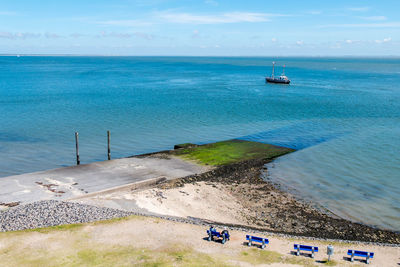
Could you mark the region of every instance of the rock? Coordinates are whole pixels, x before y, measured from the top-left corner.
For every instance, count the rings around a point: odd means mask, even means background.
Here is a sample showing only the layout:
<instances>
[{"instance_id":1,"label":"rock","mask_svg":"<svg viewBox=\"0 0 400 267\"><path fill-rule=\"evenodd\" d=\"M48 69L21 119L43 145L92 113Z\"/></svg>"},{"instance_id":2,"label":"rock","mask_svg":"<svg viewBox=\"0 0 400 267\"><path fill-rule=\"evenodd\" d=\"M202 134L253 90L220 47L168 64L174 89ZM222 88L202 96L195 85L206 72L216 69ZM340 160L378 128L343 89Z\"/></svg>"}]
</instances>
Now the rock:
<instances>
[{"instance_id":1,"label":"rock","mask_svg":"<svg viewBox=\"0 0 400 267\"><path fill-rule=\"evenodd\" d=\"M83 223L104 220L121 217L125 217L131 215L132 213L114 209L93 206L70 202L51 200L46 200L23 205L5 210L0 212L0 232L11 231L39 228L67 224Z\"/></svg>"}]
</instances>

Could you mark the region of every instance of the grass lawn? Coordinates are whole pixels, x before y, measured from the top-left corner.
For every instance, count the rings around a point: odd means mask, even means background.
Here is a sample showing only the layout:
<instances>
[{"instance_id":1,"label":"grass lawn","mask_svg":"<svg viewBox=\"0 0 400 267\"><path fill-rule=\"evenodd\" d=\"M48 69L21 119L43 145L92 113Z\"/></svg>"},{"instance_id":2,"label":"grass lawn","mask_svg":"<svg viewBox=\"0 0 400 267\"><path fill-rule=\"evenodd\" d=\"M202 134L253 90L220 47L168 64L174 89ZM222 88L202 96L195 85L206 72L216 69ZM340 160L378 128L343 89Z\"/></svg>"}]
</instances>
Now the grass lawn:
<instances>
[{"instance_id":1,"label":"grass lawn","mask_svg":"<svg viewBox=\"0 0 400 267\"><path fill-rule=\"evenodd\" d=\"M234 139L234 140L223 141L199 146L180 149L174 151L174 154L186 159L195 161L201 164L208 165L212 165L216 166L229 164L252 159L272 159L277 157L294 151L293 149L275 146L273 145L255 142Z\"/></svg>"},{"instance_id":2,"label":"grass lawn","mask_svg":"<svg viewBox=\"0 0 400 267\"><path fill-rule=\"evenodd\" d=\"M71 267L86 266L170 266L242 266L247 263L252 265L278 263L287 264L297 264L303 266L314 266L314 260L284 255L274 251L262 250L255 248L248 248L239 241L234 244L229 243L225 246L212 242L210 243L202 239L204 231L202 226L189 225L165 221L161 219L138 216L132 216L122 219L116 219L100 222L60 226L12 232L0 233L0 266L16 266L45 267L67 266ZM176 233L181 231L184 227L185 234L178 237ZM147 235L142 234L143 229L147 229ZM154 233L148 233L150 228Z\"/></svg>"}]
</instances>

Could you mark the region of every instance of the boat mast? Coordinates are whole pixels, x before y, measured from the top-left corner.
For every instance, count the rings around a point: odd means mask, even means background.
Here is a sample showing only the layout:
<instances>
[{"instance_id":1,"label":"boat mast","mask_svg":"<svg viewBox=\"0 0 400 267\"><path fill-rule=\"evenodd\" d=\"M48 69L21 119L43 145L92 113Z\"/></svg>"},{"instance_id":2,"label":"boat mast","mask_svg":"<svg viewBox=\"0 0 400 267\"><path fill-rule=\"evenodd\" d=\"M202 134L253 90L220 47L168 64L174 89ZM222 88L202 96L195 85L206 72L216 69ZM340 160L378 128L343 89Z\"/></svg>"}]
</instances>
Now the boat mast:
<instances>
[{"instance_id":1,"label":"boat mast","mask_svg":"<svg viewBox=\"0 0 400 267\"><path fill-rule=\"evenodd\" d=\"M281 75L285 76L285 64L283 67L283 74Z\"/></svg>"},{"instance_id":2,"label":"boat mast","mask_svg":"<svg viewBox=\"0 0 400 267\"><path fill-rule=\"evenodd\" d=\"M272 73L271 77L274 78L274 68L275 62L271 62L273 63L272 72Z\"/></svg>"}]
</instances>

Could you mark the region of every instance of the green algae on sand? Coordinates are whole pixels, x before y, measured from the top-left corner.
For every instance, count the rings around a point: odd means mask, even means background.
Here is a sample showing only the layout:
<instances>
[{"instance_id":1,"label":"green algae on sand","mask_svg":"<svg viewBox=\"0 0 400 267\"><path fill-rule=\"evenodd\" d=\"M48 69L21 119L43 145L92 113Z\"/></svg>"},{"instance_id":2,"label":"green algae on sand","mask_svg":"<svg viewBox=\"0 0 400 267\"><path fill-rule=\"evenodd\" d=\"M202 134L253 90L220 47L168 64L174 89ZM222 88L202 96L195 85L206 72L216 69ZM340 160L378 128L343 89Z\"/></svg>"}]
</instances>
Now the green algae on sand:
<instances>
[{"instance_id":1,"label":"green algae on sand","mask_svg":"<svg viewBox=\"0 0 400 267\"><path fill-rule=\"evenodd\" d=\"M191 147L185 144L184 148L175 150L173 153L185 159L195 161L201 164L218 166L235 163L242 161L254 159L272 159L294 151L293 149L256 142L233 139L234 140L223 141L214 143Z\"/></svg>"}]
</instances>

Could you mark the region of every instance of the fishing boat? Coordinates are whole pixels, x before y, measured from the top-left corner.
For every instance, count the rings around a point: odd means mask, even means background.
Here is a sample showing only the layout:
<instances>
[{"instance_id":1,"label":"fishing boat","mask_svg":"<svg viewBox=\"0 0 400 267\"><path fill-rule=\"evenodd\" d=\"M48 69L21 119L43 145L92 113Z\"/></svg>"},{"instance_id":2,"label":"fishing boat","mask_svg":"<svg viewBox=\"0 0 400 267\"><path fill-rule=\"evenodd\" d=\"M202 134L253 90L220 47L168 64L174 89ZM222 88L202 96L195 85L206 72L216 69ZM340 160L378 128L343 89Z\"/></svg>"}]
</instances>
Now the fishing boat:
<instances>
[{"instance_id":1,"label":"fishing boat","mask_svg":"<svg viewBox=\"0 0 400 267\"><path fill-rule=\"evenodd\" d=\"M270 77L266 77L266 82L271 83L288 84L290 83L290 81L287 76L286 77L284 71L285 69L285 64L283 67L283 73L279 77L275 77L274 74L274 68L275 62L273 62L272 71L272 75Z\"/></svg>"}]
</instances>

